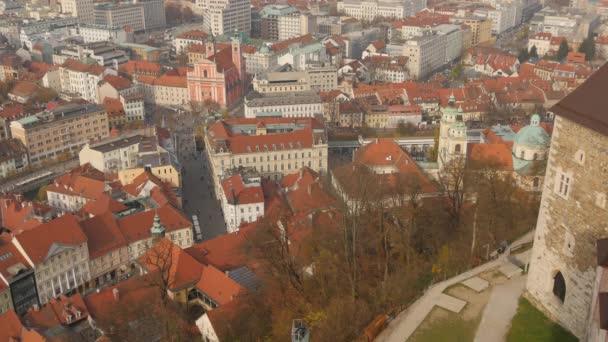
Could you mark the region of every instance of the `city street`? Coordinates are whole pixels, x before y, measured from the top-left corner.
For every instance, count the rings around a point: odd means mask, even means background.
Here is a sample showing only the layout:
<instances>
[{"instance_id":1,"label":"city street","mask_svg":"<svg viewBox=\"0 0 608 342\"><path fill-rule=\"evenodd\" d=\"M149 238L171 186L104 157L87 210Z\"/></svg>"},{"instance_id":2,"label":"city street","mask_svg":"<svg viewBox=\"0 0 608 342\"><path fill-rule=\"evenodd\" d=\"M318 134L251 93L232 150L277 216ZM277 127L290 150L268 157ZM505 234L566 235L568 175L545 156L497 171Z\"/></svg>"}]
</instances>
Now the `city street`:
<instances>
[{"instance_id":1,"label":"city street","mask_svg":"<svg viewBox=\"0 0 608 342\"><path fill-rule=\"evenodd\" d=\"M196 158L189 158L183 161L182 165L184 169L183 176L183 183L182 192L184 210L192 221L192 215L197 215L202 233L202 239L206 240L226 233L226 227L222 216L220 203L215 199L213 192L212 178L209 175L208 169L204 163L204 155L199 154Z\"/></svg>"}]
</instances>

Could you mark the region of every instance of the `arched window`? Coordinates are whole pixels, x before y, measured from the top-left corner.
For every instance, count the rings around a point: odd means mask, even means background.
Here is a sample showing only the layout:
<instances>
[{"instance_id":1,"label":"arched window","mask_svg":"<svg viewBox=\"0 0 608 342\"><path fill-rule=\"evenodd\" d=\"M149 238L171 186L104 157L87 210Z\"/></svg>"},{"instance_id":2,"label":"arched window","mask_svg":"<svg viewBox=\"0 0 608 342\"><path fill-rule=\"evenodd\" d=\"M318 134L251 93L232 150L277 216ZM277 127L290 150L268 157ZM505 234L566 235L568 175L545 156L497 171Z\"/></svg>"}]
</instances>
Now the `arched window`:
<instances>
[{"instance_id":1,"label":"arched window","mask_svg":"<svg viewBox=\"0 0 608 342\"><path fill-rule=\"evenodd\" d=\"M533 187L536 188L539 186L540 181L538 177L534 177L533 182Z\"/></svg>"},{"instance_id":2,"label":"arched window","mask_svg":"<svg viewBox=\"0 0 608 342\"><path fill-rule=\"evenodd\" d=\"M204 70L203 73L203 77L207 78L208 76L207 70Z\"/></svg>"},{"instance_id":3,"label":"arched window","mask_svg":"<svg viewBox=\"0 0 608 342\"><path fill-rule=\"evenodd\" d=\"M565 280L561 272L557 272L557 273L554 278L553 289L553 294L557 297L563 302L565 301L566 287Z\"/></svg>"},{"instance_id":4,"label":"arched window","mask_svg":"<svg viewBox=\"0 0 608 342\"><path fill-rule=\"evenodd\" d=\"M537 160L538 156L537 153L534 153L533 156L533 160Z\"/></svg>"},{"instance_id":5,"label":"arched window","mask_svg":"<svg viewBox=\"0 0 608 342\"><path fill-rule=\"evenodd\" d=\"M462 145L459 144L455 145L455 152L456 154L460 154L461 152L461 146Z\"/></svg>"},{"instance_id":6,"label":"arched window","mask_svg":"<svg viewBox=\"0 0 608 342\"><path fill-rule=\"evenodd\" d=\"M524 159L525 153L526 152L522 151L520 153L520 158L523 159Z\"/></svg>"}]
</instances>

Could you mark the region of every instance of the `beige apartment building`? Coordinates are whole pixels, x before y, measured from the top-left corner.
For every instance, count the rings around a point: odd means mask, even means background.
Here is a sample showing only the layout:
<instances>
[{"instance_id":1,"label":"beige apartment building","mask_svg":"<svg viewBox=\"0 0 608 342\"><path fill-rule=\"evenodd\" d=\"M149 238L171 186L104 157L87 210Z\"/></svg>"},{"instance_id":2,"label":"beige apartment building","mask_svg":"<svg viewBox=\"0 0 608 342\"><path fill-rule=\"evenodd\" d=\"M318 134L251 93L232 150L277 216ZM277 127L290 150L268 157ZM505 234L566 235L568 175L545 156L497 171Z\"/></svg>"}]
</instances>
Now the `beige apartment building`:
<instances>
[{"instance_id":1,"label":"beige apartment building","mask_svg":"<svg viewBox=\"0 0 608 342\"><path fill-rule=\"evenodd\" d=\"M298 91L308 91L312 90L317 91L326 92L337 89L337 69L331 65L327 67L312 67L304 71L298 71L280 70L269 72L259 76L256 76L252 82L254 88L257 92L265 94L278 93L282 93Z\"/></svg>"},{"instance_id":2,"label":"beige apartment building","mask_svg":"<svg viewBox=\"0 0 608 342\"><path fill-rule=\"evenodd\" d=\"M489 41L492 39L492 22L490 19L480 18L468 18L464 20L464 24L470 27L472 32L471 42L471 46L475 46L481 43Z\"/></svg>"},{"instance_id":3,"label":"beige apartment building","mask_svg":"<svg viewBox=\"0 0 608 342\"><path fill-rule=\"evenodd\" d=\"M163 106L182 106L189 105L189 95L186 76L174 76L164 75L158 78L151 76L142 76L137 77L137 82L143 91L145 103Z\"/></svg>"},{"instance_id":4,"label":"beige apartment building","mask_svg":"<svg viewBox=\"0 0 608 342\"><path fill-rule=\"evenodd\" d=\"M222 192L220 181L228 175L229 170L241 167L254 169L263 177L279 180L283 175L295 172L302 167L307 166L320 173L325 173L328 169L328 154L327 133L325 127L314 118L235 118L213 122L207 127L205 137L205 144L212 171L216 193Z\"/></svg>"},{"instance_id":5,"label":"beige apartment building","mask_svg":"<svg viewBox=\"0 0 608 342\"><path fill-rule=\"evenodd\" d=\"M11 122L10 128L13 137L20 140L28 150L31 164L35 165L46 160L54 159L64 154L76 153L88 142L105 138L109 136L109 127L107 114L104 108L98 105L88 104L69 104L49 111L45 111Z\"/></svg>"}]
</instances>

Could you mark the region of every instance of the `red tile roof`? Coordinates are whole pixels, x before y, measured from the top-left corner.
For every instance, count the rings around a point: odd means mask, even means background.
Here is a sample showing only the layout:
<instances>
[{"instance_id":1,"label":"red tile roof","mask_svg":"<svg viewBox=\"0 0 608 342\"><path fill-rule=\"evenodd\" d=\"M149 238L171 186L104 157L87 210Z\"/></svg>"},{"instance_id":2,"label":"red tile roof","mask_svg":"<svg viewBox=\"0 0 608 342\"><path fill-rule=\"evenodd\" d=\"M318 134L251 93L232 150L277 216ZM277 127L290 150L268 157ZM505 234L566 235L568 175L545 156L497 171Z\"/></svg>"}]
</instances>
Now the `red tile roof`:
<instances>
[{"instance_id":1,"label":"red tile roof","mask_svg":"<svg viewBox=\"0 0 608 342\"><path fill-rule=\"evenodd\" d=\"M213 266L205 266L202 270L201 276L195 287L204 293L220 306L228 303L235 299L238 296L246 291L243 287L233 280L227 275Z\"/></svg>"},{"instance_id":2,"label":"red tile roof","mask_svg":"<svg viewBox=\"0 0 608 342\"><path fill-rule=\"evenodd\" d=\"M204 265L166 238L164 238L138 258L138 263L150 272L168 272L163 277L168 278L169 289L176 291L187 287L191 287L201 280L201 274L203 271Z\"/></svg>"},{"instance_id":3,"label":"red tile roof","mask_svg":"<svg viewBox=\"0 0 608 342\"><path fill-rule=\"evenodd\" d=\"M473 144L470 148L469 160L475 163L479 163L478 166L489 165L496 167L502 170L506 170L510 171L513 170L513 162L511 149L508 145L499 143L495 144L483 144Z\"/></svg>"},{"instance_id":4,"label":"red tile roof","mask_svg":"<svg viewBox=\"0 0 608 342\"><path fill-rule=\"evenodd\" d=\"M114 88L117 90L121 90L126 89L132 86L132 82L129 80L120 76L111 75L107 75L104 77L104 81L110 84Z\"/></svg>"},{"instance_id":5,"label":"red tile roof","mask_svg":"<svg viewBox=\"0 0 608 342\"><path fill-rule=\"evenodd\" d=\"M235 205L258 203L264 203L264 195L260 184L254 186L246 185L240 173L238 173L221 181L221 185L228 203Z\"/></svg>"},{"instance_id":6,"label":"red tile roof","mask_svg":"<svg viewBox=\"0 0 608 342\"><path fill-rule=\"evenodd\" d=\"M54 192L62 194L84 197L90 199L97 199L104 193L110 190L106 186L106 177L104 173L94 168L89 164L85 164L78 167L54 180L47 188L47 192Z\"/></svg>"},{"instance_id":7,"label":"red tile roof","mask_svg":"<svg viewBox=\"0 0 608 342\"><path fill-rule=\"evenodd\" d=\"M160 75L162 70L161 64L157 63L148 61L136 60L131 60L126 63L120 66L119 67L119 71L132 75L138 75L142 74L147 75Z\"/></svg>"},{"instance_id":8,"label":"red tile roof","mask_svg":"<svg viewBox=\"0 0 608 342\"><path fill-rule=\"evenodd\" d=\"M183 76L171 76L166 74L159 77L148 76L142 75L137 77L137 80L142 83L159 86L170 87L187 88L187 78Z\"/></svg>"},{"instance_id":9,"label":"red tile roof","mask_svg":"<svg viewBox=\"0 0 608 342\"><path fill-rule=\"evenodd\" d=\"M88 241L75 217L71 214L67 214L60 217L40 225L32 229L15 236L15 238L23 248L29 258L34 264L38 264L44 261L52 247L57 244L74 245L79 245Z\"/></svg>"},{"instance_id":10,"label":"red tile roof","mask_svg":"<svg viewBox=\"0 0 608 342\"><path fill-rule=\"evenodd\" d=\"M21 333L24 328L17 314L11 309L0 316L0 341L5 342L16 342L21 340Z\"/></svg>"},{"instance_id":11,"label":"red tile roof","mask_svg":"<svg viewBox=\"0 0 608 342\"><path fill-rule=\"evenodd\" d=\"M149 310L155 311L159 309L160 303L160 298L157 287L150 285L154 282L153 274L148 274L143 276L131 278L116 285L105 288L97 293L93 293L85 297L84 300L90 316L99 323L104 325L113 324L124 324L135 320L141 317L141 309L143 305ZM114 293L119 297L116 299ZM120 311L120 315L115 314Z\"/></svg>"},{"instance_id":12,"label":"red tile roof","mask_svg":"<svg viewBox=\"0 0 608 342\"><path fill-rule=\"evenodd\" d=\"M275 43L271 45L271 49L276 52L278 52L283 51L288 49L290 45L300 43L309 43L313 41L313 38L311 34L307 34L307 35L296 37Z\"/></svg>"},{"instance_id":13,"label":"red tile roof","mask_svg":"<svg viewBox=\"0 0 608 342\"><path fill-rule=\"evenodd\" d=\"M218 144L227 144L224 148L229 150L236 154L256 152L256 145L262 152L266 146L271 151L274 144L277 150L286 150L298 148L307 148L313 146L313 136L316 140L316 134L312 129L322 128L317 120L313 118L278 118L250 119L241 118L237 119L231 119L221 120L214 123L208 128L210 139ZM248 135L233 133L230 128L231 125L238 125L247 124L256 125L260 122L267 124L287 124L296 123L303 124L305 128L283 133L273 133L265 135Z\"/></svg>"},{"instance_id":14,"label":"red tile roof","mask_svg":"<svg viewBox=\"0 0 608 342\"><path fill-rule=\"evenodd\" d=\"M64 326L82 321L88 318L88 313L87 308L82 297L78 292L72 296L68 297L62 295L58 298L52 298L49 303L48 303L37 310L30 308L24 317L24 319L30 327L41 330L47 330ZM70 321L68 324L68 315L72 316ZM80 312L80 317L77 317L77 312Z\"/></svg>"},{"instance_id":15,"label":"red tile roof","mask_svg":"<svg viewBox=\"0 0 608 342\"><path fill-rule=\"evenodd\" d=\"M197 40L204 41L208 38L208 34L205 32L201 30L189 30L191 31L184 32L180 34L175 37L176 39L180 39Z\"/></svg>"},{"instance_id":16,"label":"red tile roof","mask_svg":"<svg viewBox=\"0 0 608 342\"><path fill-rule=\"evenodd\" d=\"M11 120L22 116L24 112L24 107L20 104L15 104L15 105L3 107L0 111L0 117Z\"/></svg>"},{"instance_id":17,"label":"red tile roof","mask_svg":"<svg viewBox=\"0 0 608 342\"><path fill-rule=\"evenodd\" d=\"M167 233L186 228L191 228L192 224L184 215L183 213L171 206L166 206L157 209L144 211L120 218L118 222L120 229L129 244L130 243L151 237L150 228L152 227L155 214L158 213L161 223L165 226Z\"/></svg>"},{"instance_id":18,"label":"red tile roof","mask_svg":"<svg viewBox=\"0 0 608 342\"><path fill-rule=\"evenodd\" d=\"M29 97L33 96L36 91L38 90L38 86L35 84L30 82L22 81L17 81L9 93L17 96L24 97Z\"/></svg>"},{"instance_id":19,"label":"red tile roof","mask_svg":"<svg viewBox=\"0 0 608 342\"><path fill-rule=\"evenodd\" d=\"M185 250L188 253L198 260L198 261L207 265L212 265L223 271L234 269L244 265L251 261L246 252L245 247L248 241L247 235L255 230L255 223L243 226L237 232L221 235L212 239L201 242L190 247Z\"/></svg>"},{"instance_id":20,"label":"red tile roof","mask_svg":"<svg viewBox=\"0 0 608 342\"><path fill-rule=\"evenodd\" d=\"M17 234L24 230L30 229L42 223L42 217L49 214L51 209L47 206L39 202L23 201L22 197L18 197L13 194L8 194L1 197L2 207L1 205L2 215L2 224L3 226L12 230L14 234Z\"/></svg>"},{"instance_id":21,"label":"red tile roof","mask_svg":"<svg viewBox=\"0 0 608 342\"><path fill-rule=\"evenodd\" d=\"M106 111L109 118L109 119L113 119L119 117L125 117L126 119L126 114L124 110L124 107L121 101L118 99L108 97L104 97L102 105Z\"/></svg>"},{"instance_id":22,"label":"red tile roof","mask_svg":"<svg viewBox=\"0 0 608 342\"><path fill-rule=\"evenodd\" d=\"M392 140L393 139L378 139L364 146L357 151L355 155L355 162L334 169L333 173L338 179L344 191L355 195L360 192L359 186L356 182L354 175L358 173L362 175L367 174L367 177L373 177L392 188L397 184L399 177L405 177L412 180L416 179L420 186L422 191L428 193L437 191L436 187L424 173L416 164L415 161ZM382 174L373 174L369 167L394 166L398 173Z\"/></svg>"},{"instance_id":23,"label":"red tile roof","mask_svg":"<svg viewBox=\"0 0 608 342\"><path fill-rule=\"evenodd\" d=\"M94 75L101 75L105 71L104 67L97 64L85 64L77 60L73 59L68 59L60 66L63 68L78 72L87 73Z\"/></svg>"},{"instance_id":24,"label":"red tile roof","mask_svg":"<svg viewBox=\"0 0 608 342\"><path fill-rule=\"evenodd\" d=\"M116 220L111 212L107 212L85 220L80 223L83 231L87 238L87 242L90 258L92 260L103 256L111 252L127 246L127 242L123 236Z\"/></svg>"}]
</instances>

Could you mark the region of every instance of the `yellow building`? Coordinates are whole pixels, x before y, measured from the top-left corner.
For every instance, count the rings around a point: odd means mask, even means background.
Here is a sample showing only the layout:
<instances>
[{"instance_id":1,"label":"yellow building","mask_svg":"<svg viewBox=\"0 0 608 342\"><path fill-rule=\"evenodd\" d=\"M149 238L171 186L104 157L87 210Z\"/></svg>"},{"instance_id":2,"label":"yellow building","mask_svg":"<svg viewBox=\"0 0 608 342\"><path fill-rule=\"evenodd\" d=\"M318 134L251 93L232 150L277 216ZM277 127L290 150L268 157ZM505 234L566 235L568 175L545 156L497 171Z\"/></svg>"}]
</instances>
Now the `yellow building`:
<instances>
[{"instance_id":1,"label":"yellow building","mask_svg":"<svg viewBox=\"0 0 608 342\"><path fill-rule=\"evenodd\" d=\"M166 165L161 165L153 166L149 167L149 170L152 174L164 182L170 183L173 187L181 187L181 177L180 170L171 164ZM118 172L119 179L123 185L131 184L137 177L146 171L148 167L139 167L137 168L125 169Z\"/></svg>"},{"instance_id":2,"label":"yellow building","mask_svg":"<svg viewBox=\"0 0 608 342\"><path fill-rule=\"evenodd\" d=\"M475 46L481 43L487 42L492 40L492 22L490 19L472 18L468 18L464 20L464 24L470 27L472 32L471 42L471 46Z\"/></svg>"}]
</instances>

